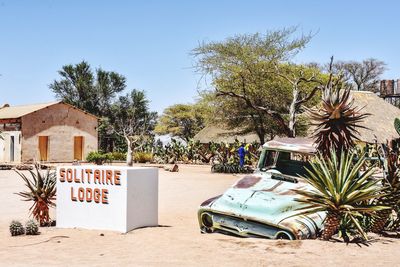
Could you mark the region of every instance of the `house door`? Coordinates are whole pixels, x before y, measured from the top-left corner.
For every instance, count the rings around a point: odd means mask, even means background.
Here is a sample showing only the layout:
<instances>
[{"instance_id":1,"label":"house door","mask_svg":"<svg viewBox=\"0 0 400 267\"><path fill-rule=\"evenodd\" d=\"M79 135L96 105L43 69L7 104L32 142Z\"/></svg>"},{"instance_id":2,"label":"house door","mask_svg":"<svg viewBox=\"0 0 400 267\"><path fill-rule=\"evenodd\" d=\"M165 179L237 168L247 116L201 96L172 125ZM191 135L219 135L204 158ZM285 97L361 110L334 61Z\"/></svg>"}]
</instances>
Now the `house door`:
<instances>
[{"instance_id":1,"label":"house door","mask_svg":"<svg viewBox=\"0 0 400 267\"><path fill-rule=\"evenodd\" d=\"M15 159L14 160L15 146L15 138L14 136L10 136L10 160L12 163Z\"/></svg>"},{"instance_id":2,"label":"house door","mask_svg":"<svg viewBox=\"0 0 400 267\"><path fill-rule=\"evenodd\" d=\"M48 136L39 136L39 155L40 161L48 161L48 157L49 147Z\"/></svg>"},{"instance_id":3,"label":"house door","mask_svg":"<svg viewBox=\"0 0 400 267\"><path fill-rule=\"evenodd\" d=\"M82 160L83 158L83 136L75 136L74 139L74 160Z\"/></svg>"}]
</instances>

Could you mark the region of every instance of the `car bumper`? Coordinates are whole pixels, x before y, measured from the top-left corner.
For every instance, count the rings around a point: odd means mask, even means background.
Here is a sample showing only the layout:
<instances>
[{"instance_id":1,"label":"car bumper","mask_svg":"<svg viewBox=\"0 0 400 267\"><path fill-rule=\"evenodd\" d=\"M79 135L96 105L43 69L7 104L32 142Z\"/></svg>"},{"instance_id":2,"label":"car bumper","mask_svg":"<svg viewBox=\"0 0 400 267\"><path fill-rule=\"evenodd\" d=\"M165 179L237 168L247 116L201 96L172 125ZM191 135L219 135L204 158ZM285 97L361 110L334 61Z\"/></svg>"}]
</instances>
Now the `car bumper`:
<instances>
[{"instance_id":1,"label":"car bumper","mask_svg":"<svg viewBox=\"0 0 400 267\"><path fill-rule=\"evenodd\" d=\"M314 220L309 217L302 216L301 218L293 218L288 222L284 222L278 225L275 225L252 218L240 217L229 214L227 214L216 212L210 209L201 208L198 213L198 218L201 231L203 233L221 232L243 237L259 237L271 239L287 239L291 240L300 239L316 238L317 234L319 230L315 220L322 222L323 218L317 214L314 218Z\"/></svg>"}]
</instances>

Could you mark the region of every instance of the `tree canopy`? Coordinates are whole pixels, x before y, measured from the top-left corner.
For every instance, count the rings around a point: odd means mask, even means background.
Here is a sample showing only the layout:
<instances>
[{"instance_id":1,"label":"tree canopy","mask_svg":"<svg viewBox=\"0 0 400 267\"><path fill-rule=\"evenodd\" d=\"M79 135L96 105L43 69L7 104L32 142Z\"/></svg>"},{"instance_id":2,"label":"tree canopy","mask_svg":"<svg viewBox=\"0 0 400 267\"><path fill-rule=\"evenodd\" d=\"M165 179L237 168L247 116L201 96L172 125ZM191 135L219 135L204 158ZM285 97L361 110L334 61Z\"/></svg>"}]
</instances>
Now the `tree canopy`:
<instances>
[{"instance_id":1,"label":"tree canopy","mask_svg":"<svg viewBox=\"0 0 400 267\"><path fill-rule=\"evenodd\" d=\"M154 129L158 113L149 111L149 101L146 96L144 91L133 89L130 93L119 97L117 101L112 106L112 111L111 124L116 134L117 134L124 139L127 149L127 163L130 167L133 163L133 152L141 147L151 134Z\"/></svg>"},{"instance_id":2,"label":"tree canopy","mask_svg":"<svg viewBox=\"0 0 400 267\"><path fill-rule=\"evenodd\" d=\"M310 40L312 35L302 35L297 38L293 38L293 34L297 31L293 28L270 32L264 35L258 33L252 34L238 35L221 42L204 43L194 49L192 53L196 60L195 69L204 76L211 77L212 95L218 98L216 105L222 112L230 126L242 126L244 131L256 131L262 143L266 134L284 134L290 136L295 136L296 116L291 116L290 112L295 114L299 112L301 107L317 93L319 87L320 70L312 66L290 64L290 59L303 49ZM289 121L290 116L294 120L291 125Z\"/></svg>"},{"instance_id":3,"label":"tree canopy","mask_svg":"<svg viewBox=\"0 0 400 267\"><path fill-rule=\"evenodd\" d=\"M146 97L144 91L134 90L124 95L121 94L126 90L126 78L118 73L110 71L106 71L99 68L94 71L86 61L73 65L66 65L58 72L61 77L48 86L56 95L56 97L64 102L77 107L99 117L99 146L102 151L111 151L115 150L124 151L131 148L133 135L148 134L154 129L155 122L157 115L155 112L150 112L148 105L149 101Z\"/></svg>"},{"instance_id":4,"label":"tree canopy","mask_svg":"<svg viewBox=\"0 0 400 267\"><path fill-rule=\"evenodd\" d=\"M201 105L197 104L176 104L166 108L160 118L155 128L155 132L159 134L170 134L173 136L178 136L187 141L191 139L204 127L205 119L205 112Z\"/></svg>"},{"instance_id":5,"label":"tree canopy","mask_svg":"<svg viewBox=\"0 0 400 267\"><path fill-rule=\"evenodd\" d=\"M96 69L94 73L87 61L83 61L74 65L66 65L57 73L62 77L58 80L54 80L52 84L49 85L50 89L55 93L57 98L67 103L77 107L99 117L105 116L109 115L111 105L118 93L119 93L126 89L126 78L118 73L114 72L105 71L100 68Z\"/></svg>"},{"instance_id":6,"label":"tree canopy","mask_svg":"<svg viewBox=\"0 0 400 267\"><path fill-rule=\"evenodd\" d=\"M361 61L353 61L355 60L347 61L339 61L334 64L337 73L342 73L346 82L348 82L352 87L352 89L360 91L366 91L379 92L379 82L383 73L386 69L386 63L380 60L372 58L369 58Z\"/></svg>"}]
</instances>

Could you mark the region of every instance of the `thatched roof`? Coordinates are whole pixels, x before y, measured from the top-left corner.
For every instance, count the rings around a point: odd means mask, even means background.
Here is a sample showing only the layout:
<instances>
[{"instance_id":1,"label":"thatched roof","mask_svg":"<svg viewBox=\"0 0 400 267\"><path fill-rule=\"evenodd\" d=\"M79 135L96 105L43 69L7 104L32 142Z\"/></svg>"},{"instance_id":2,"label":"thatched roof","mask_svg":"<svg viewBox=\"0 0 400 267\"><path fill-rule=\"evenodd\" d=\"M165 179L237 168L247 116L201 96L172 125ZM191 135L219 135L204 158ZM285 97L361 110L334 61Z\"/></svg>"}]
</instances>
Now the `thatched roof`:
<instances>
[{"instance_id":1,"label":"thatched roof","mask_svg":"<svg viewBox=\"0 0 400 267\"><path fill-rule=\"evenodd\" d=\"M387 102L375 94L371 92L363 91L353 91L352 94L354 101L354 105L358 107L363 107L362 112L371 114L360 124L369 129L359 129L360 134L359 137L361 141L369 143L374 143L376 139L379 143L383 143L389 140L400 138L394 127L394 118L400 118L400 109ZM312 128L308 131L310 132L313 130Z\"/></svg>"},{"instance_id":2,"label":"thatched roof","mask_svg":"<svg viewBox=\"0 0 400 267\"><path fill-rule=\"evenodd\" d=\"M255 141L259 142L259 138L255 133L245 134L238 133L238 131L225 129L215 126L207 126L200 131L200 132L195 135L194 140L199 141L202 143L217 142L234 143L236 139L242 142L251 143Z\"/></svg>"}]
</instances>

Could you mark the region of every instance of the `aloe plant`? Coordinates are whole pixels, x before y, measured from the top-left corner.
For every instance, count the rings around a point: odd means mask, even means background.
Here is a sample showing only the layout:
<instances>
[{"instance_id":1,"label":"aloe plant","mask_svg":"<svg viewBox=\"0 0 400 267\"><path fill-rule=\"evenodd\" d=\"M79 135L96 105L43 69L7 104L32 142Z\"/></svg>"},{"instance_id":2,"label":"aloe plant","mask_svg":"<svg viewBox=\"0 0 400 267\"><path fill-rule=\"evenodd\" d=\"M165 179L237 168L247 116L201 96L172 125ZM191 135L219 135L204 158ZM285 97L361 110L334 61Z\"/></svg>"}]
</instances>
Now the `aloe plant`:
<instances>
[{"instance_id":1,"label":"aloe plant","mask_svg":"<svg viewBox=\"0 0 400 267\"><path fill-rule=\"evenodd\" d=\"M27 190L15 194L22 196L24 201L33 201L33 204L29 210L32 216L39 222L41 226L49 224L50 220L49 211L50 207L55 207L56 187L56 172L49 169L44 173L40 170L40 166L37 162L35 165L35 170L29 170L30 177L27 176L22 172L15 170L25 183Z\"/></svg>"},{"instance_id":2,"label":"aloe plant","mask_svg":"<svg viewBox=\"0 0 400 267\"><path fill-rule=\"evenodd\" d=\"M330 87L326 88L324 92L321 107L313 110L309 110L309 115L312 122L316 129L313 135L318 151L328 157L332 149L334 149L338 152L347 151L353 147L356 140L358 140L358 129L367 127L362 126L361 123L370 114L366 113L362 113L362 108L354 106L354 102L351 96L351 90L348 88L341 90L339 81L338 83L330 83Z\"/></svg>"},{"instance_id":3,"label":"aloe plant","mask_svg":"<svg viewBox=\"0 0 400 267\"><path fill-rule=\"evenodd\" d=\"M385 156L383 165L384 169L384 178L382 181L383 186L385 187L385 191L386 195L381 198L376 200L377 203L390 207L392 209L383 210L378 212L376 216L373 218L372 223L370 230L376 233L380 233L384 230L388 220L391 216L393 210L397 215L389 222L390 228L394 228L394 230L398 230L395 228L400 222L399 218L398 220L398 211L400 207L400 183L399 152L399 148L392 142L388 142L386 145L382 144L381 146L381 150ZM400 119L398 122L400 123ZM395 125L396 127L396 120Z\"/></svg>"},{"instance_id":4,"label":"aloe plant","mask_svg":"<svg viewBox=\"0 0 400 267\"><path fill-rule=\"evenodd\" d=\"M330 157L326 157L322 155L317 156L311 164L311 169L306 171L309 174L302 178L311 186L312 190L295 190L301 197L296 200L305 204L300 208L298 214L305 215L313 214L319 212L326 212L327 216L325 220L322 236L323 240L329 240L338 230L340 225L340 221L345 218L351 221L360 235L367 240L367 236L357 219L366 214L374 215L376 213L389 207L376 205L372 201L377 198L384 196L379 179L372 179L371 176L374 172L373 167L369 167L364 173L360 172L365 162L365 157L360 157L357 161L355 153L346 153L342 152L339 159L336 152L332 149Z\"/></svg>"}]
</instances>

